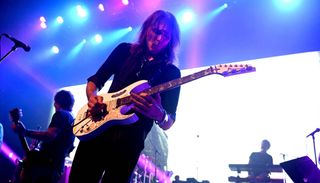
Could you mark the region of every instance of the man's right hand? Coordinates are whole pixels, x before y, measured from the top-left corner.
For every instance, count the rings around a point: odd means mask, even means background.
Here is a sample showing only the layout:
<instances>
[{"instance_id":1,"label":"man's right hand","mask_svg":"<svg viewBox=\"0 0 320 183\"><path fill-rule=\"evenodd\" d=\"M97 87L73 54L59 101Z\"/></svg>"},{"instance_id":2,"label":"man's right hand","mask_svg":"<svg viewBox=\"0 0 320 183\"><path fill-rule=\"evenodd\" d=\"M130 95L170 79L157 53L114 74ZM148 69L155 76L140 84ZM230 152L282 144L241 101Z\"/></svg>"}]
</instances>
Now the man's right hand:
<instances>
[{"instance_id":1,"label":"man's right hand","mask_svg":"<svg viewBox=\"0 0 320 183\"><path fill-rule=\"evenodd\" d=\"M97 104L103 104L103 97L98 95L91 95L88 100L88 105L89 109L91 109Z\"/></svg>"}]
</instances>

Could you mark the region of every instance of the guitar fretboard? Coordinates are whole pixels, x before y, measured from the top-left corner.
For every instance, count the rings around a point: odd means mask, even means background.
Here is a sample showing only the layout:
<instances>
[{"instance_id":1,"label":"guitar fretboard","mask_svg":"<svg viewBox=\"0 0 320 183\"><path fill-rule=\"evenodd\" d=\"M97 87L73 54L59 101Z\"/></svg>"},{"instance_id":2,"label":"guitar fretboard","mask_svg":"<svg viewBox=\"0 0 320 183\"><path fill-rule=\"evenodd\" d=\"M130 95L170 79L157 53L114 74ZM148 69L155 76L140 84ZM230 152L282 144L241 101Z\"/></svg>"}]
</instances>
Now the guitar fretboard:
<instances>
[{"instance_id":1,"label":"guitar fretboard","mask_svg":"<svg viewBox=\"0 0 320 183\"><path fill-rule=\"evenodd\" d=\"M214 71L218 68L212 69L214 68L210 67L209 68L192 74L166 82L150 88L146 89L139 93L145 92L149 95L151 95L157 93L162 92L175 88L184 84L192 81L206 76L214 73ZM118 106L125 105L131 103L131 98L130 96L126 96L126 97L118 99L117 104Z\"/></svg>"},{"instance_id":2,"label":"guitar fretboard","mask_svg":"<svg viewBox=\"0 0 320 183\"><path fill-rule=\"evenodd\" d=\"M143 92L148 94L149 95L162 92L165 91L175 88L184 84L195 80L212 74L219 74L226 77L227 76L235 75L250 72L254 72L255 68L251 66L245 65L246 66L240 65L221 65L217 66L214 66L186 76L172 80L144 90L141 93ZM131 97L129 96L128 96L118 99L117 100L117 106L126 105L131 103Z\"/></svg>"}]
</instances>

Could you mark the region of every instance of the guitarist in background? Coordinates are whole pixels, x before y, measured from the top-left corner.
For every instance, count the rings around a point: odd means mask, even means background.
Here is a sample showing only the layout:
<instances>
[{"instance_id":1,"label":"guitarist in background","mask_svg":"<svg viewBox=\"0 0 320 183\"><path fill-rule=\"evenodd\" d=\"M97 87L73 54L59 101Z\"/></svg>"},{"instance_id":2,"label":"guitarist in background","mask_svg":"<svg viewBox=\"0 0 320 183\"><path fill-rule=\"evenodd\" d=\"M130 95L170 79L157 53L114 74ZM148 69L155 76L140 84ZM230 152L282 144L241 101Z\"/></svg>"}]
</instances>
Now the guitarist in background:
<instances>
[{"instance_id":1,"label":"guitarist in background","mask_svg":"<svg viewBox=\"0 0 320 183\"><path fill-rule=\"evenodd\" d=\"M138 116L139 120L132 124L120 125L114 125L92 139L80 141L73 162L69 179L70 183L88 182L93 183L103 182L112 183L128 183L136 165L140 154L144 147L144 141L155 122L164 130L169 129L175 121L175 117L180 91L180 86L171 90L155 94L151 96L144 93L139 94L131 93L132 109ZM125 88L131 84L140 80L148 80L150 85L153 86L181 77L180 70L172 63L176 58L176 49L179 45L180 39L179 27L174 15L167 11L159 10L149 16L143 24L137 42L133 44L129 43L121 43L113 50L106 60L94 75L88 78L86 90L89 110L92 114L96 110L103 110L104 106L103 97L96 93L104 86L105 82L113 76L113 80L108 92L116 92Z\"/></svg>"},{"instance_id":2,"label":"guitarist in background","mask_svg":"<svg viewBox=\"0 0 320 183\"><path fill-rule=\"evenodd\" d=\"M12 127L15 132L19 134L19 136L29 137L33 139L40 140L41 142L40 148L26 152L26 156L22 164L22 170L19 177L20 177L18 182L25 183L57 183L64 170L64 163L66 158L72 150L75 137L72 131L72 126L74 119L71 113L74 103L73 95L69 91L61 90L54 95L54 106L56 111L53 115L47 131L34 131L26 129L21 121L16 118L15 112L17 109L10 111L10 116L13 122L15 122Z\"/></svg>"}]
</instances>

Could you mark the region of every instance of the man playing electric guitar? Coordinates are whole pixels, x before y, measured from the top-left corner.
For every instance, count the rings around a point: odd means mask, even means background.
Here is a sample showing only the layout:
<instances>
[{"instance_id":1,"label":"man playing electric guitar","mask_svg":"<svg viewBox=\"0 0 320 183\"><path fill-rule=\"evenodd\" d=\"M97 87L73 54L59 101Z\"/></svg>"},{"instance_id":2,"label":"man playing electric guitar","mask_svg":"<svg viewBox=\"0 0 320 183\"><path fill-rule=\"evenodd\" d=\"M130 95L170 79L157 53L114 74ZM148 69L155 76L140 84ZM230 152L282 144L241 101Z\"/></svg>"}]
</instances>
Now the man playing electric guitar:
<instances>
[{"instance_id":1,"label":"man playing electric guitar","mask_svg":"<svg viewBox=\"0 0 320 183\"><path fill-rule=\"evenodd\" d=\"M19 134L20 140L22 140L26 137L42 141L38 151L35 149L30 152L27 143L23 143L24 148L27 152L22 164L22 169L20 173L18 182L25 183L54 183L58 182L64 170L64 163L66 158L72 150L75 137L72 131L72 126L74 119L71 113L73 107L74 101L73 95L68 91L62 90L57 92L54 98L54 106L56 111L53 115L47 131L37 131L27 130L21 121L19 120L21 115L21 110L17 109L13 109L10 113L11 120L15 123L11 126L15 132Z\"/></svg>"}]
</instances>

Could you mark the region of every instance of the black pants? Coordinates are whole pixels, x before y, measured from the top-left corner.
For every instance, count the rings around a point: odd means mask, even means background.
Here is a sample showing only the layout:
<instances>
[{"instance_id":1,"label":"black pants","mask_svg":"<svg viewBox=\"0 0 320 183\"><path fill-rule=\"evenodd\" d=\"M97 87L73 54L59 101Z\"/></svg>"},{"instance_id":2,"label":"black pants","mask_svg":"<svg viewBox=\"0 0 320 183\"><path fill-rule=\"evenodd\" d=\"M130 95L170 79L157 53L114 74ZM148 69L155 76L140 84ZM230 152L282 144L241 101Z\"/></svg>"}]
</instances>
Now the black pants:
<instances>
[{"instance_id":1,"label":"black pants","mask_svg":"<svg viewBox=\"0 0 320 183\"><path fill-rule=\"evenodd\" d=\"M89 141L81 141L78 146L73 162L69 178L69 183L79 183L84 182L97 183L100 181L103 183L129 183L131 179L132 172L133 172L139 158L140 154L143 149L144 145L144 139L140 138L139 135L133 136L126 134L115 132L110 133L101 135L101 136Z\"/></svg>"},{"instance_id":2,"label":"black pants","mask_svg":"<svg viewBox=\"0 0 320 183\"><path fill-rule=\"evenodd\" d=\"M65 164L63 159L62 161L51 158L46 154L40 151L33 150L33 151L28 152L25 158L20 163L17 168L16 173L14 180L15 182L24 183L57 183L59 180L63 172L63 168L62 170L59 165Z\"/></svg>"},{"instance_id":3,"label":"black pants","mask_svg":"<svg viewBox=\"0 0 320 183\"><path fill-rule=\"evenodd\" d=\"M59 170L49 165L28 165L24 167L21 167L17 173L17 176L14 182L21 183L57 183L59 180L62 174L63 173Z\"/></svg>"}]
</instances>

